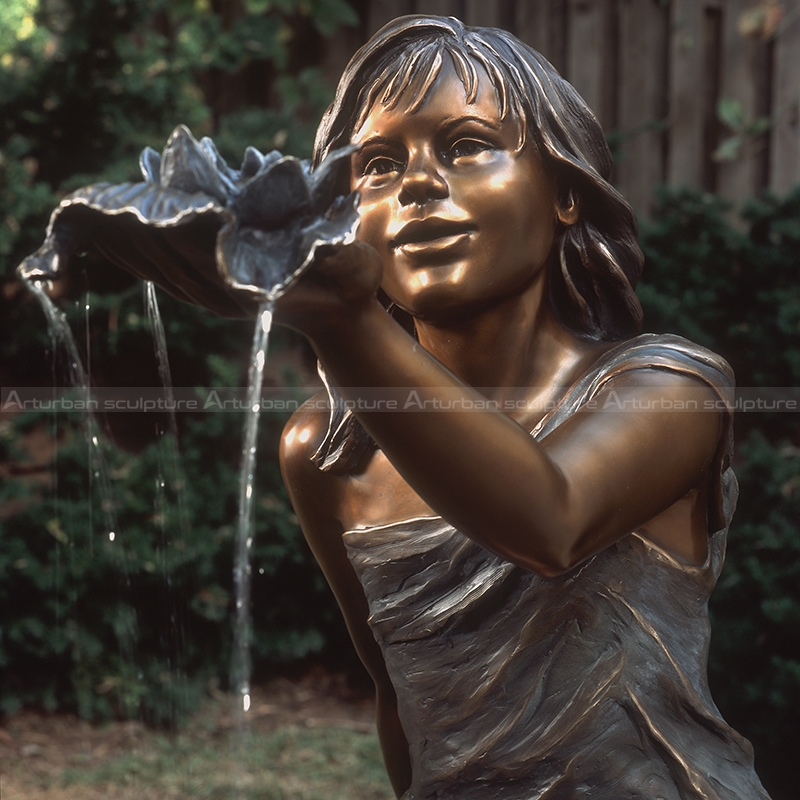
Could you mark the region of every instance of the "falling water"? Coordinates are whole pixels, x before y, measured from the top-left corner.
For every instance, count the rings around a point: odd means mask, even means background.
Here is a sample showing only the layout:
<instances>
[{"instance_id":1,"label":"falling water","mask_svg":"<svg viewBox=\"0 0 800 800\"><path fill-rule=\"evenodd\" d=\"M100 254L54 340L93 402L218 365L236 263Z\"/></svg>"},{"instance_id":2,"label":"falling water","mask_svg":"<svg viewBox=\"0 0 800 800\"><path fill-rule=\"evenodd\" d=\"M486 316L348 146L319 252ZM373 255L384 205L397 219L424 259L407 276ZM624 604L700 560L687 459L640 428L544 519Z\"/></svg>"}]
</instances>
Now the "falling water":
<instances>
[{"instance_id":1,"label":"falling water","mask_svg":"<svg viewBox=\"0 0 800 800\"><path fill-rule=\"evenodd\" d=\"M86 411L85 426L89 458L89 476L90 486L98 485L100 494L102 515L108 540L114 542L117 535L109 469L103 452L97 420L91 410L91 388L86 370L83 365L79 351L65 314L55 306L45 290L46 283L39 281L25 281L26 285L39 301L47 320L49 332L54 343L54 350L60 348L65 352L69 383L81 392Z\"/></svg>"},{"instance_id":2,"label":"falling water","mask_svg":"<svg viewBox=\"0 0 800 800\"><path fill-rule=\"evenodd\" d=\"M235 615L231 682L236 695L242 700L238 710L245 713L250 709L250 692L252 623L250 601L252 569L251 558L254 530L254 484L256 461L256 447L263 373L272 318L272 304L264 301L259 309L255 329L248 376L248 407L243 440L238 519L234 560Z\"/></svg>"},{"instance_id":3,"label":"falling water","mask_svg":"<svg viewBox=\"0 0 800 800\"><path fill-rule=\"evenodd\" d=\"M248 373L247 413L244 427L240 481L239 506L234 556L234 581L235 603L233 654L231 669L231 683L238 700L238 710L244 714L249 710L251 698L251 655L252 633L251 598L252 567L251 559L254 536L254 486L257 450L257 441L263 373L272 319L272 303L264 302L258 312ZM167 356L166 339L153 283L145 283L145 299L147 311L154 337L159 372L165 389L168 408L174 409L171 375ZM175 413L170 411L170 467L179 485L183 483L177 446L178 436ZM179 492L178 499L182 527L187 526L183 494Z\"/></svg>"},{"instance_id":4,"label":"falling water","mask_svg":"<svg viewBox=\"0 0 800 800\"><path fill-rule=\"evenodd\" d=\"M91 517L92 497L96 487L100 497L100 505L105 534L124 577L122 589L129 594L131 589L126 553L118 533L109 467L105 454L99 425L92 411L91 387L87 370L84 366L75 340L65 314L55 306L47 293L47 282L27 279L24 284L37 298L46 317L55 352L62 352L66 355L67 375L69 381L81 394L85 411L84 422L89 458L89 488L90 532L93 526ZM123 663L140 675L140 670L136 664L135 651L138 638L138 623L132 606L128 603L132 613L117 628L118 642Z\"/></svg>"},{"instance_id":5,"label":"falling water","mask_svg":"<svg viewBox=\"0 0 800 800\"><path fill-rule=\"evenodd\" d=\"M239 699L238 709L246 714L250 707L252 621L251 614L251 560L254 532L254 487L257 447L257 437L264 366L272 320L272 303L264 301L258 313L248 374L248 404L243 440L239 503L234 559L235 616L231 683ZM63 349L67 356L69 382L81 391L85 399L87 437L90 453L90 480L99 487L108 540L113 543L117 537L109 472L102 449L98 424L90 409L91 387L75 341L64 313L55 306L47 294L44 281L25 281L28 287L38 299L46 316L49 330L55 344ZM172 383L167 354L165 334L152 283L146 283L145 290L147 312L153 332L159 371L168 400L167 407L174 408ZM173 412L170 416L170 434L169 467L179 487L184 484L177 445L177 423ZM183 495L179 492L181 529L188 529ZM163 481L156 489L163 510Z\"/></svg>"},{"instance_id":6,"label":"falling water","mask_svg":"<svg viewBox=\"0 0 800 800\"><path fill-rule=\"evenodd\" d=\"M168 356L165 331L157 299L154 282L146 281L144 285L144 296L146 312L153 337L159 375L164 389L169 422L169 436L164 437L161 430L160 439L166 438L168 471L170 480L176 490L180 528L184 534L188 533L188 518L185 497L185 482L178 444L179 440L172 379Z\"/></svg>"},{"instance_id":7,"label":"falling water","mask_svg":"<svg viewBox=\"0 0 800 800\"><path fill-rule=\"evenodd\" d=\"M62 346L67 356L67 363L69 382L87 394L89 388L87 373L83 366L77 345L70 329L64 313L55 306L46 291L47 282L37 281L26 281L25 285L38 299L47 319L49 332L56 346ZM84 399L88 400L88 393Z\"/></svg>"},{"instance_id":8,"label":"falling water","mask_svg":"<svg viewBox=\"0 0 800 800\"><path fill-rule=\"evenodd\" d=\"M150 323L154 339L158 369L168 398L172 400L173 395L171 373L168 357L165 332L155 290L155 284L151 281L145 281L144 286L144 296L147 316ZM173 426L173 432L177 432L177 428ZM171 420L174 424L174 414Z\"/></svg>"},{"instance_id":9,"label":"falling water","mask_svg":"<svg viewBox=\"0 0 800 800\"><path fill-rule=\"evenodd\" d=\"M158 370L165 396L169 424L167 432L159 426L158 433L159 471L155 478L155 519L160 533L161 565L166 591L166 611L169 616L169 645L167 655L170 673L175 672L176 680L170 682L172 703L175 704L175 693L185 684L186 673L183 664L185 622L180 611L180 604L173 591L173 575L169 565L169 551L173 544L170 509L177 506L178 518L178 532L185 542L189 534L189 523L186 500L186 481L178 444L179 440L172 379L168 356L165 331L159 307L154 282L146 281L143 286L145 310L152 336ZM173 704L172 714L174 719L177 713ZM174 506L170 502L170 496L174 497Z\"/></svg>"}]
</instances>

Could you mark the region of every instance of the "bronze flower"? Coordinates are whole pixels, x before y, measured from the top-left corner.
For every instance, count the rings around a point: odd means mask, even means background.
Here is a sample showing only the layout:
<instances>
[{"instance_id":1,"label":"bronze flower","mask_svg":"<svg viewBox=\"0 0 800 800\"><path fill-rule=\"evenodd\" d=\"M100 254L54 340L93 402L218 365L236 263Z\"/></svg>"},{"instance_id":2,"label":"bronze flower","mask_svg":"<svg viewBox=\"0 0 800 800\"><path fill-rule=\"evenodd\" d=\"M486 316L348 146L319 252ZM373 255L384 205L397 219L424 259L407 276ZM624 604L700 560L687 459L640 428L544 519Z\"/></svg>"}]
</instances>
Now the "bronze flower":
<instances>
[{"instance_id":1,"label":"bronze flower","mask_svg":"<svg viewBox=\"0 0 800 800\"><path fill-rule=\"evenodd\" d=\"M81 188L64 199L52 214L43 246L20 264L19 273L24 279L55 279L66 273L72 254L95 247L111 262L143 279L152 280L177 297L211 308L220 313L237 315L252 306L252 301L275 300L312 263L318 247L352 242L358 225L358 193L341 196L337 191L353 147L336 150L312 172L307 162L273 151L265 155L249 146L239 170L230 169L209 137L197 142L185 126L177 127L161 155L147 147L139 157L144 182L116 184L100 183Z\"/></svg>"}]
</instances>

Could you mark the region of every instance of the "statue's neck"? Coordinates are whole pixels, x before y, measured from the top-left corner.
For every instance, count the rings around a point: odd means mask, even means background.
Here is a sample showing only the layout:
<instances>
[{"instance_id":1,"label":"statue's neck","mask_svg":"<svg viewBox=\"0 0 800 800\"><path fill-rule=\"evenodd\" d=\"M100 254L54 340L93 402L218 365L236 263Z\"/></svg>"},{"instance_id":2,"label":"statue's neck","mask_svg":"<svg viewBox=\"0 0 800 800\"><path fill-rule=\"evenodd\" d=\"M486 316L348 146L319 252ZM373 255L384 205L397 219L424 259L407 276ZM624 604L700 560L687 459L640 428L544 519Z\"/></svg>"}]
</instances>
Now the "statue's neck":
<instances>
[{"instance_id":1,"label":"statue's neck","mask_svg":"<svg viewBox=\"0 0 800 800\"><path fill-rule=\"evenodd\" d=\"M560 387L567 387L608 346L582 340L568 331L555 319L547 299L537 293L524 293L505 300L467 319L448 324L437 324L416 320L417 334L420 344L463 381L485 392L488 397L498 400L510 397L513 390L523 390L526 398L552 395Z\"/></svg>"}]
</instances>

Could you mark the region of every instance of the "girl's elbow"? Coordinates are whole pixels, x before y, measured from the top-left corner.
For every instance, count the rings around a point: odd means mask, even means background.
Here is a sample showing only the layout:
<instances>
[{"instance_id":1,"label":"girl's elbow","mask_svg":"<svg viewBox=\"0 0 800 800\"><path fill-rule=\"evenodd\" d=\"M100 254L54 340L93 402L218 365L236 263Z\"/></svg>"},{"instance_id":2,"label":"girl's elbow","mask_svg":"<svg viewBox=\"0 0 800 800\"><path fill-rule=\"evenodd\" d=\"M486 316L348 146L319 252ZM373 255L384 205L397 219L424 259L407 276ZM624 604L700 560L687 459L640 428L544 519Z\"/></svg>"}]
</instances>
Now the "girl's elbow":
<instances>
[{"instance_id":1,"label":"girl's elbow","mask_svg":"<svg viewBox=\"0 0 800 800\"><path fill-rule=\"evenodd\" d=\"M559 541L544 542L539 536L532 547L531 537L527 537L527 543L519 547L505 549L499 555L527 570L546 578L554 578L559 577L570 571L580 559L576 555L571 548Z\"/></svg>"}]
</instances>

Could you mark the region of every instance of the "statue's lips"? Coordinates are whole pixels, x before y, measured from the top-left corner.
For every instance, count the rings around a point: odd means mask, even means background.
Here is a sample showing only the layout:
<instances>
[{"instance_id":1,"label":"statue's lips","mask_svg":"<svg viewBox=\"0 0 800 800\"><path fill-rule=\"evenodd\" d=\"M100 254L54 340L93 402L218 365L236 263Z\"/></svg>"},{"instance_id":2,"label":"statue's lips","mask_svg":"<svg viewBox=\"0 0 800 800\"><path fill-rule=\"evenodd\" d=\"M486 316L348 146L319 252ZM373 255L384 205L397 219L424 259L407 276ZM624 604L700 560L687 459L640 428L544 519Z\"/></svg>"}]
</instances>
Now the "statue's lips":
<instances>
[{"instance_id":1,"label":"statue's lips","mask_svg":"<svg viewBox=\"0 0 800 800\"><path fill-rule=\"evenodd\" d=\"M424 220L410 222L401 229L395 239L391 240L390 245L391 249L399 249L410 255L435 250L447 249L465 240L475 231L474 226L466 222L432 218Z\"/></svg>"}]
</instances>

